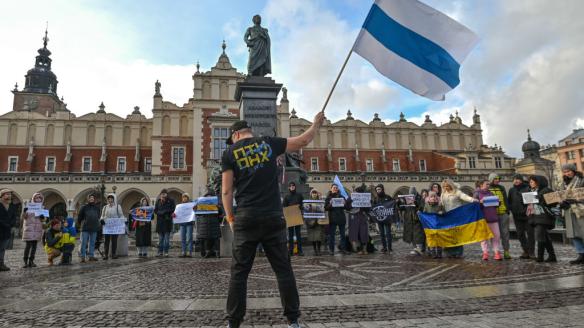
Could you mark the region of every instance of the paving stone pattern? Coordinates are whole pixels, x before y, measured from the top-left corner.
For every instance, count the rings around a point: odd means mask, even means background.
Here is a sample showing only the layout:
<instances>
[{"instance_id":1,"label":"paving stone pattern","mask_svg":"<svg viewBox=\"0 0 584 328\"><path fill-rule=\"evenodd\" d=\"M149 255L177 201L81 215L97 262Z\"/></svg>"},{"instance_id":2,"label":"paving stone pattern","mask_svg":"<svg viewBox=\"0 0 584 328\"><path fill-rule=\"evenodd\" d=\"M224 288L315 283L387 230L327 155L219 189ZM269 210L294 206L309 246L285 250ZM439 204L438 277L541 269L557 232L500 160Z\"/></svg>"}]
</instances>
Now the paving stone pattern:
<instances>
[{"instance_id":1,"label":"paving stone pattern","mask_svg":"<svg viewBox=\"0 0 584 328\"><path fill-rule=\"evenodd\" d=\"M392 255L309 256L292 258L302 302L302 320L306 327L418 327L455 326L490 327L502 325L568 327L583 323L584 295L584 266L570 266L567 262L574 254L571 246L555 245L561 262L552 264L521 260L481 262L478 244L465 247L465 259L448 259L438 260L409 255L410 246L397 242ZM228 285L230 259L181 259L176 257L139 259L133 257L93 263L76 263L68 267L46 267L46 255L39 249L38 269L20 269L21 244L7 253L12 271L0 273L0 327L182 327L225 326L223 309ZM279 326L284 322L279 304L277 284L266 258L257 258L249 280L249 308L246 320L248 327ZM512 253L516 256L521 252L514 241ZM577 312L580 317L571 315Z\"/></svg>"}]
</instances>

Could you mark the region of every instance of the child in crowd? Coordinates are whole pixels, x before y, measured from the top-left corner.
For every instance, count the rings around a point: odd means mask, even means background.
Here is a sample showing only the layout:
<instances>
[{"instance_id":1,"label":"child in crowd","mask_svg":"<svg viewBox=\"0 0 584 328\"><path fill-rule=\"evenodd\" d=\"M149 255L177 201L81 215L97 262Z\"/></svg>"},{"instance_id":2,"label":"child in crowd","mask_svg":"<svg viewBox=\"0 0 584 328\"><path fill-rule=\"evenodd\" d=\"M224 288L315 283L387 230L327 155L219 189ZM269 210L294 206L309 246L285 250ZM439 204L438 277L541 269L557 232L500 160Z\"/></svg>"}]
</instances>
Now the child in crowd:
<instances>
[{"instance_id":1,"label":"child in crowd","mask_svg":"<svg viewBox=\"0 0 584 328\"><path fill-rule=\"evenodd\" d=\"M44 247L46 252L48 256L48 263L51 267L54 263L54 259L61 256L62 238L63 237L61 220L56 219L50 220L50 228L46 231L45 236L46 243Z\"/></svg>"},{"instance_id":2,"label":"child in crowd","mask_svg":"<svg viewBox=\"0 0 584 328\"><path fill-rule=\"evenodd\" d=\"M425 213L443 214L443 210L439 203L439 197L437 193L433 190L428 192L428 196L425 200L423 211ZM432 247L429 249L429 253L434 259L438 259L442 258L442 247Z\"/></svg>"},{"instance_id":3,"label":"child in crowd","mask_svg":"<svg viewBox=\"0 0 584 328\"><path fill-rule=\"evenodd\" d=\"M74 226L74 222L73 218L69 217L63 222L62 235L63 233L62 240L62 248L61 246L62 257L60 265L70 265L72 258L72 254L75 247L75 243L77 234L77 230Z\"/></svg>"},{"instance_id":4,"label":"child in crowd","mask_svg":"<svg viewBox=\"0 0 584 328\"><path fill-rule=\"evenodd\" d=\"M494 237L489 240L482 241L481 246L483 253L482 259L486 262L489 258L489 242L491 242L494 253L494 259L498 261L503 260L500 251L500 232L498 223L499 219L496 206L484 206L484 198L495 195L489 191L490 182L486 179L477 182L478 188L475 192L474 197L482 204L480 205L488 225Z\"/></svg>"}]
</instances>

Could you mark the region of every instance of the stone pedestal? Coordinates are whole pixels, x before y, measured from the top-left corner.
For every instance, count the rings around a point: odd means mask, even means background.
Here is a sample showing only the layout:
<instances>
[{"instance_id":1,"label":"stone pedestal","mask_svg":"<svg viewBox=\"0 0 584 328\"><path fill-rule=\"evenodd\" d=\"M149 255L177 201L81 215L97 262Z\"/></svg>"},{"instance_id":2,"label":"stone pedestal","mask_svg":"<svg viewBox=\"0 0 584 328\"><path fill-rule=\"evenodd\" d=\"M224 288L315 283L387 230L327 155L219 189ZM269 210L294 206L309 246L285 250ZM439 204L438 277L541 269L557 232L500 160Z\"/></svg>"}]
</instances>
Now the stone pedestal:
<instances>
[{"instance_id":1,"label":"stone pedestal","mask_svg":"<svg viewBox=\"0 0 584 328\"><path fill-rule=\"evenodd\" d=\"M269 77L248 76L243 82L237 83L235 94L235 100L240 102L240 107L241 119L246 120L252 128L254 135L259 136L276 136L277 122L277 105L276 101L282 85L277 83Z\"/></svg>"}]
</instances>

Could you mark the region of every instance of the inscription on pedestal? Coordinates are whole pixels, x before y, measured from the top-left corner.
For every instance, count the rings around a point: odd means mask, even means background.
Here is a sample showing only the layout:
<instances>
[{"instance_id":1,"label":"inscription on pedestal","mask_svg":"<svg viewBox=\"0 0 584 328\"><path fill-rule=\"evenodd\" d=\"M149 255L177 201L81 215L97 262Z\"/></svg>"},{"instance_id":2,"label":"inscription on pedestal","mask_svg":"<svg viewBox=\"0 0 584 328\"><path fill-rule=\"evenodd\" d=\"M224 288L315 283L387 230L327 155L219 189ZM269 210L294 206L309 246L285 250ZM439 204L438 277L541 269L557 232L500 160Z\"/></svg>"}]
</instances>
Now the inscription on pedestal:
<instances>
[{"instance_id":1,"label":"inscription on pedestal","mask_svg":"<svg viewBox=\"0 0 584 328\"><path fill-rule=\"evenodd\" d=\"M277 115L274 107L272 101L266 100L248 100L243 109L243 119L247 121L252 128L255 135L260 136L275 136L276 134Z\"/></svg>"}]
</instances>

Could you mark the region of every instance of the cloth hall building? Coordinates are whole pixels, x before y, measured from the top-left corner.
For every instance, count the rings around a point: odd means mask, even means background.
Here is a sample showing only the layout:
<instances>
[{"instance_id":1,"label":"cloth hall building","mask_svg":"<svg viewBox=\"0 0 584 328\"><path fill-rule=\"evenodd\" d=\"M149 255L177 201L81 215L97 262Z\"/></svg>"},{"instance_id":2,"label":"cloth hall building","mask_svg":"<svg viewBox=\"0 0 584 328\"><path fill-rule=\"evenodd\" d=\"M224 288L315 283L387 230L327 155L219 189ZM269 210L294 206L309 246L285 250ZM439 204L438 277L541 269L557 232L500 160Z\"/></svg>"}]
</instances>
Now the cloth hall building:
<instances>
[{"instance_id":1,"label":"cloth hall building","mask_svg":"<svg viewBox=\"0 0 584 328\"><path fill-rule=\"evenodd\" d=\"M27 72L23 89L13 88L13 109L0 109L0 186L14 190L15 201L24 203L37 191L44 193L48 207L56 213L73 215L89 194L95 192L115 192L125 211L132 207L143 197L154 199L162 188L168 189L171 197L178 199L183 191L195 197L204 193L209 173L218 164L228 136L228 127L239 118L239 103L233 99L237 83L244 80L245 75L232 66L225 50L225 44L216 64L208 71L201 71L198 63L193 74L193 92L187 103L179 105L164 100L163 80L154 82L151 115L144 115L142 109L135 107L124 118L109 112L105 104L96 104L96 111L76 116L58 95L58 80L52 69L47 37L36 58L34 67ZM436 125L429 116L421 126L408 121L403 114L394 123L386 124L377 114L368 122L355 118L348 110L346 118L334 122L327 120L312 143L298 154L307 173L309 185L324 193L337 174L348 189L360 184L374 185L382 183L390 194L405 193L409 187L427 188L430 183L449 177L460 183L467 192L473 191L475 181L493 171L498 172L508 183L513 172L514 159L506 155L500 147L490 147L483 144L480 116L476 112L470 125L464 124L460 117L452 115L448 124ZM287 98L287 91L283 87L278 107L278 135L286 137L300 134L311 126L309 121L296 115Z\"/></svg>"}]
</instances>

